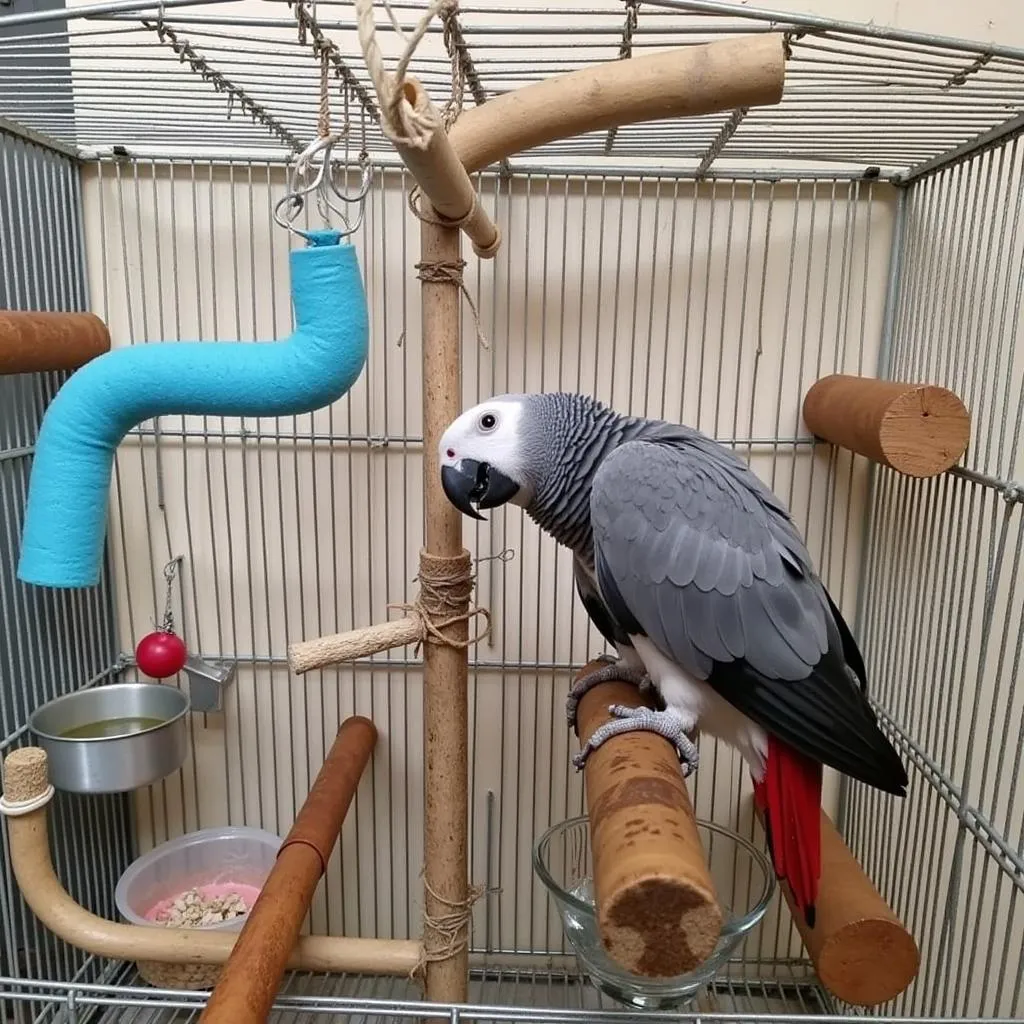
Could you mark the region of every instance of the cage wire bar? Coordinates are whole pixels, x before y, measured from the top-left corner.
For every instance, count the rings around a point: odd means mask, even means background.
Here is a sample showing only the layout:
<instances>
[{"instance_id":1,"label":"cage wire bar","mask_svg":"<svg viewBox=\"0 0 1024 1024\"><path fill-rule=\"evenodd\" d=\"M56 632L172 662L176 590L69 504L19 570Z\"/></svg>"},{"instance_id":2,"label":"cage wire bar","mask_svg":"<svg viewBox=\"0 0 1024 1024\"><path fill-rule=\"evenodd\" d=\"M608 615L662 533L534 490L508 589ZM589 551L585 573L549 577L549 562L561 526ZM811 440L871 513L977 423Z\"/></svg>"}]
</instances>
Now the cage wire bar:
<instances>
[{"instance_id":1,"label":"cage wire bar","mask_svg":"<svg viewBox=\"0 0 1024 1024\"><path fill-rule=\"evenodd\" d=\"M26 723L30 711L51 698L115 679L120 668L109 574L105 572L100 586L88 592L51 593L29 590L14 579L34 440L44 409L66 375L59 373L0 376L0 619L3 623L0 659L0 749L3 753L30 740ZM65 156L0 132L0 308L76 311L88 307L82 241L80 190L77 166ZM89 801L61 792L53 803L54 853L58 871L75 897L94 904L100 913L113 914L113 885L129 862L133 844L130 801L113 795ZM102 982L108 977L108 968L54 938L25 906L11 872L4 829L0 858L0 969L4 975ZM11 1019L19 1024L35 1019L43 1004L35 1000L14 1006Z\"/></svg>"},{"instance_id":2,"label":"cage wire bar","mask_svg":"<svg viewBox=\"0 0 1024 1024\"><path fill-rule=\"evenodd\" d=\"M786 98L777 108L623 128L546 146L473 178L505 241L493 264L470 262L466 277L489 349L465 332L463 402L518 388L585 390L629 410L684 420L736 447L789 504L838 603L858 620L879 715L911 766L911 796L899 805L857 785L844 786L839 821L854 852L923 946L921 977L886 1013L919 1017L1022 1016L1024 813L1018 794L1024 703L1016 685L1024 604L1015 585L1021 554L1019 438L1024 379L1016 338L1024 286L1021 146L1024 52L697 0L644 0L634 22L621 2L593 3L581 27L568 7L480 3L460 7L458 47L473 67L467 105L553 73L650 49L781 27L791 33ZM58 869L77 899L110 918L114 881L138 847L220 821L286 830L320 763L336 719L365 712L395 741L373 761L310 917L314 931L404 938L418 929L420 661L393 652L289 682L284 643L385 618L385 602L408 600L420 528L419 307L407 276L418 242L403 199L411 185L356 91L367 84L347 3L318 0L314 24L337 46L335 117L349 117L351 152L366 144L376 168L359 247L374 332L365 375L345 399L318 414L269 420L167 417L133 430L117 455L108 578L95 594L32 604L13 572L34 429L60 378L6 378L0 476L4 521L0 611L19 639L6 650L5 677L32 682L3 713L5 745L25 741L27 712L56 693L135 674L127 653L162 603L160 567L183 555L174 613L192 650L238 665L224 718L192 716L190 764L135 800L57 800ZM0 77L6 223L0 257L12 308L93 308L125 344L177 338L282 336L291 330L284 266L288 246L269 218L296 143L314 135L318 63L297 34L295 10L278 3L165 3L96 4L67 11L67 31L34 14L0 18ZM529 846L546 824L584 809L560 710L570 673L603 645L575 604L568 561L519 517L501 513L465 532L478 563L478 602L494 610L494 636L470 656L471 870L491 893L475 909L471 1009L422 1004L398 981L292 974L274 1019L608 1020L625 1019L578 976L551 908L533 884ZM801 427L799 400L810 381L835 370L933 381L958 389L975 416L965 464L933 481L915 482L814 442ZM6 869L0 893L7 967L0 998L18 1021L103 1016L143 1022L196 1018L202 996L134 987L131 967L88 959L38 933ZM702 1017L843 1013L815 983L787 914L776 905L699 1010ZM692 790L698 812L759 840L738 758L712 745ZM452 68L434 29L416 58L416 72L434 97L448 94ZM40 223L64 225L23 284ZM408 28L422 8L393 3ZM378 506L391 510L385 524L357 513Z\"/></svg>"}]
</instances>

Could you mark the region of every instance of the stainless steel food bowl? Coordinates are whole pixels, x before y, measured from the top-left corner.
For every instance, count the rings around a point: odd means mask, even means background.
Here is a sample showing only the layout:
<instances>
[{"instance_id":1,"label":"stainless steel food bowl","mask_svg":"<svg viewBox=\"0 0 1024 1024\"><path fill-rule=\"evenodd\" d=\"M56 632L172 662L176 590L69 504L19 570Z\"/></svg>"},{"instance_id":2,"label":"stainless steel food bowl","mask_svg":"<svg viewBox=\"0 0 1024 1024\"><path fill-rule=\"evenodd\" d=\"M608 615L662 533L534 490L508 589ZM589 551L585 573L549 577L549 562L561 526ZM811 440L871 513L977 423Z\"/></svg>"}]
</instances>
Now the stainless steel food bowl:
<instances>
[{"instance_id":1,"label":"stainless steel food bowl","mask_svg":"<svg viewBox=\"0 0 1024 1024\"><path fill-rule=\"evenodd\" d=\"M169 685L142 682L105 685L60 697L38 708L29 719L29 728L47 754L50 781L56 789L79 793L113 793L129 791L158 781L181 767L187 752L186 717L190 704L187 694ZM137 731L92 738L71 738L63 735L66 731L100 722L125 718L157 719L159 724Z\"/></svg>"}]
</instances>

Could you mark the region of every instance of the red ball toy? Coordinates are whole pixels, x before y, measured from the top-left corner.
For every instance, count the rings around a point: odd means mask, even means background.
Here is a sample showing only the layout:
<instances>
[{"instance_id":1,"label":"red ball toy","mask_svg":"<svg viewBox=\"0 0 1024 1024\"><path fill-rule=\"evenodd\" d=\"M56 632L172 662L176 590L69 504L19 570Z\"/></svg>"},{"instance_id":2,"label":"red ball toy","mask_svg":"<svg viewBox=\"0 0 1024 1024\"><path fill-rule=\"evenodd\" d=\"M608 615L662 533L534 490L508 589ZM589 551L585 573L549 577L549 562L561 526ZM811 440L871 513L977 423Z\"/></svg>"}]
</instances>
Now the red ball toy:
<instances>
[{"instance_id":1,"label":"red ball toy","mask_svg":"<svg viewBox=\"0 0 1024 1024\"><path fill-rule=\"evenodd\" d=\"M181 670L185 665L188 655L186 645L175 633L167 631L156 631L143 637L139 642L135 650L135 658L138 668L146 675L156 679L162 679L173 675Z\"/></svg>"}]
</instances>

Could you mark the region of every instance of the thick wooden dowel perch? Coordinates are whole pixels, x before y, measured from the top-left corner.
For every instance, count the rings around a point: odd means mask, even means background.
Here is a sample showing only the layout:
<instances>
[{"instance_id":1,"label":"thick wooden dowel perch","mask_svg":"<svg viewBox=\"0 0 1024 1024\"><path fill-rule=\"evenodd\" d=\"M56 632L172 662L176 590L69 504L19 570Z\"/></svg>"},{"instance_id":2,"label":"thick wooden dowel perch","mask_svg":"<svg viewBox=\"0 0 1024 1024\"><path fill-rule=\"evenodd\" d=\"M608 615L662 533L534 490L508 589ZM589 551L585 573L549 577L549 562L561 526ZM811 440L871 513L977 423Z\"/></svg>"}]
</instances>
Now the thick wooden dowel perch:
<instances>
[{"instance_id":1,"label":"thick wooden dowel perch","mask_svg":"<svg viewBox=\"0 0 1024 1024\"><path fill-rule=\"evenodd\" d=\"M287 654L290 668L294 672L300 674L329 665L351 661L419 641L423 638L423 624L417 615L411 615L404 618L338 634L328 635L313 640L297 642L289 645Z\"/></svg>"},{"instance_id":2,"label":"thick wooden dowel perch","mask_svg":"<svg viewBox=\"0 0 1024 1024\"><path fill-rule=\"evenodd\" d=\"M693 808L673 745L652 732L634 732L611 738L591 754L584 768L591 841L595 898L600 935L608 955L628 971L651 977L674 976L694 969L713 952L721 932L722 916L695 821ZM578 718L581 745L610 718L608 707L616 703L636 707L646 702L631 684L612 682L596 686L579 701Z\"/></svg>"},{"instance_id":3,"label":"thick wooden dowel perch","mask_svg":"<svg viewBox=\"0 0 1024 1024\"><path fill-rule=\"evenodd\" d=\"M0 375L76 369L110 349L111 341L108 329L101 319L88 313L38 312L0 310Z\"/></svg>"},{"instance_id":4,"label":"thick wooden dowel perch","mask_svg":"<svg viewBox=\"0 0 1024 1024\"><path fill-rule=\"evenodd\" d=\"M399 139L394 139L394 145L437 215L462 228L471 242L474 252L481 258L493 258L500 247L500 231L479 203L476 192L443 127L441 116L418 80L409 75L403 83L403 94L418 116L431 119L436 126L429 143L425 149L405 144Z\"/></svg>"},{"instance_id":5,"label":"thick wooden dowel perch","mask_svg":"<svg viewBox=\"0 0 1024 1024\"><path fill-rule=\"evenodd\" d=\"M816 436L908 475L916 477L929 477L944 472L960 460L970 440L971 424L970 415L961 399L952 391L935 385L897 382L857 376L836 374L822 378L809 389L803 402L803 418L809 430Z\"/></svg>"},{"instance_id":6,"label":"thick wooden dowel perch","mask_svg":"<svg viewBox=\"0 0 1024 1024\"><path fill-rule=\"evenodd\" d=\"M591 132L652 120L701 115L744 107L777 104L782 97L785 73L784 41L781 33L739 37L598 64L515 89L463 112L449 131L449 138L465 169L471 173L517 153L551 142Z\"/></svg>"},{"instance_id":7,"label":"thick wooden dowel perch","mask_svg":"<svg viewBox=\"0 0 1024 1024\"><path fill-rule=\"evenodd\" d=\"M356 715L344 721L310 791L278 853L277 859L246 919L232 953L199 1020L213 1024L264 1024L268 1017L293 948L317 886L323 874L363 772L371 758L378 732L370 720Z\"/></svg>"},{"instance_id":8,"label":"thick wooden dowel perch","mask_svg":"<svg viewBox=\"0 0 1024 1024\"><path fill-rule=\"evenodd\" d=\"M238 936L230 932L131 925L105 920L75 902L55 874L48 835L46 805L6 818L11 865L23 899L42 924L60 939L88 953L113 959L174 964L214 965L226 963ZM303 935L290 951L286 967L301 971L406 976L420 961L420 943L413 941ZM9 752L3 764L4 800L13 805L27 804L45 795L48 787L47 758L42 748L26 747Z\"/></svg>"},{"instance_id":9,"label":"thick wooden dowel perch","mask_svg":"<svg viewBox=\"0 0 1024 1024\"><path fill-rule=\"evenodd\" d=\"M828 815L821 811L821 870L814 928L810 928L796 908L791 890L785 882L780 885L796 926L821 982L836 998L854 1005L872 1007L888 1002L906 989L916 976L920 961L918 947L913 937L878 892L842 839Z\"/></svg>"}]
</instances>

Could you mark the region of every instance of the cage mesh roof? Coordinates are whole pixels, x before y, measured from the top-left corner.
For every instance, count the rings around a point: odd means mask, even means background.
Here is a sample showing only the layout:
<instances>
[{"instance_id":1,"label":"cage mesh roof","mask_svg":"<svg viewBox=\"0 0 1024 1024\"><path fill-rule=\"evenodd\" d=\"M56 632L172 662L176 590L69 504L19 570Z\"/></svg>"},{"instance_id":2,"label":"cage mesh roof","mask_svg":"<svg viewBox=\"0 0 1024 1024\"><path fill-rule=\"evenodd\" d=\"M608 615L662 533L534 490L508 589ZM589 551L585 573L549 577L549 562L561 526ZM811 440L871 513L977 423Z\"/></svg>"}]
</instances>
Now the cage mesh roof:
<instances>
[{"instance_id":1,"label":"cage mesh roof","mask_svg":"<svg viewBox=\"0 0 1024 1024\"><path fill-rule=\"evenodd\" d=\"M454 45L465 78L464 105L473 105L551 75L593 64L748 33L786 31L790 45L783 102L745 112L645 123L554 142L525 155L554 166L601 162L666 167L682 171L822 168L857 173L879 166L884 174L905 174L994 132L1003 135L1018 128L1024 106L1024 51L875 29L700 0L599 0L583 8L544 1L467 0L459 9ZM80 150L124 147L130 152L200 154L257 152L283 157L304 147L316 135L319 87L318 38L330 42L333 125L349 120L353 143L379 158L394 152L377 125L373 92L359 48L354 8L350 0L317 0L314 6L278 0L169 0L143 7L138 3L72 5L68 21L42 21L38 15L0 17L0 117ZM440 22L435 19L409 67L441 107L451 94L452 69ZM404 46L380 9L377 18L380 46L391 70ZM405 30L413 29L426 4L397 0L391 7Z\"/></svg>"}]
</instances>

